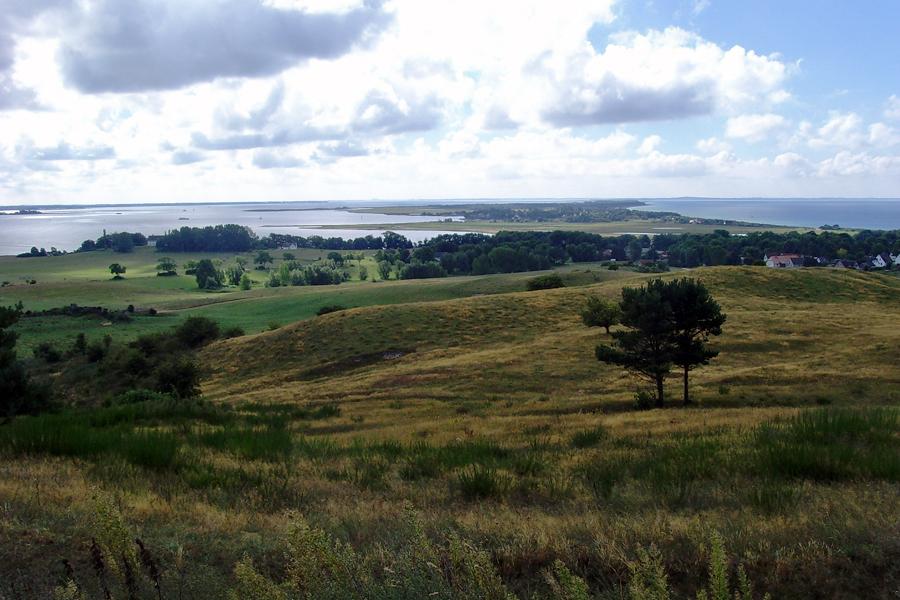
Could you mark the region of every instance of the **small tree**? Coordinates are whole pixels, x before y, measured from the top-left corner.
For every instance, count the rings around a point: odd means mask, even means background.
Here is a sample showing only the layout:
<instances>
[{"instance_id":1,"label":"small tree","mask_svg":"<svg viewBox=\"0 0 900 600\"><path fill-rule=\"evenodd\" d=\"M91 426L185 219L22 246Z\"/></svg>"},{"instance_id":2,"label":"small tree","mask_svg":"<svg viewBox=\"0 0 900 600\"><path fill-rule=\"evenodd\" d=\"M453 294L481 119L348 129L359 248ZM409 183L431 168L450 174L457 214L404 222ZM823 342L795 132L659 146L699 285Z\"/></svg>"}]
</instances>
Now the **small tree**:
<instances>
[{"instance_id":1,"label":"small tree","mask_svg":"<svg viewBox=\"0 0 900 600\"><path fill-rule=\"evenodd\" d=\"M328 253L326 258L332 262L332 265L335 269L339 266L343 266L344 262L344 256L337 252L333 251Z\"/></svg>"},{"instance_id":2,"label":"small tree","mask_svg":"<svg viewBox=\"0 0 900 600\"><path fill-rule=\"evenodd\" d=\"M15 346L18 334L10 329L20 318L22 311L22 303L12 307L0 307L0 417L10 417L18 414L39 412L49 404L50 398L48 389L33 384L21 362L17 360Z\"/></svg>"},{"instance_id":3,"label":"small tree","mask_svg":"<svg viewBox=\"0 0 900 600\"><path fill-rule=\"evenodd\" d=\"M238 265L233 265L235 266L228 267L225 272L227 281L231 285L238 286L244 274L244 269Z\"/></svg>"},{"instance_id":4,"label":"small tree","mask_svg":"<svg viewBox=\"0 0 900 600\"><path fill-rule=\"evenodd\" d=\"M245 273L241 276L240 283L240 289L246 291L251 289L252 285L251 279L247 273Z\"/></svg>"},{"instance_id":5,"label":"small tree","mask_svg":"<svg viewBox=\"0 0 900 600\"><path fill-rule=\"evenodd\" d=\"M654 384L656 389L656 407L664 406L664 379L670 374L673 358L672 334L673 330L673 318L671 309L664 295L664 283L660 280L654 280L639 288L623 288L621 305L622 315L621 322L630 329L612 332L614 345L598 345L595 352L597 359L603 362L620 365Z\"/></svg>"},{"instance_id":6,"label":"small tree","mask_svg":"<svg viewBox=\"0 0 900 600\"><path fill-rule=\"evenodd\" d=\"M387 261L380 261L378 264L378 270L380 277L384 280L388 280L392 271L392 265Z\"/></svg>"},{"instance_id":7,"label":"small tree","mask_svg":"<svg viewBox=\"0 0 900 600\"><path fill-rule=\"evenodd\" d=\"M665 295L672 312L673 327L672 340L674 348L672 356L672 362L683 370L683 404L690 405L689 388L689 372L698 366L708 364L711 359L717 356L718 352L708 348L707 343L709 336L719 336L727 316L722 313L719 305L710 295L706 287L698 281L687 278L683 278L665 283Z\"/></svg>"},{"instance_id":8,"label":"small tree","mask_svg":"<svg viewBox=\"0 0 900 600\"><path fill-rule=\"evenodd\" d=\"M256 269L263 270L267 269L269 264L273 263L273 259L271 255L267 251L261 250L257 254L254 258L254 262L257 266Z\"/></svg>"},{"instance_id":9,"label":"small tree","mask_svg":"<svg viewBox=\"0 0 900 600\"><path fill-rule=\"evenodd\" d=\"M608 335L610 332L610 327L619 323L622 315L622 311L618 304L610 301L593 296L588 298L586 306L581 314L583 323L587 326L592 327L603 327Z\"/></svg>"},{"instance_id":10,"label":"small tree","mask_svg":"<svg viewBox=\"0 0 900 600\"><path fill-rule=\"evenodd\" d=\"M210 259L202 259L197 264L195 271L195 276L199 289L218 289L222 287L222 275Z\"/></svg>"},{"instance_id":11,"label":"small tree","mask_svg":"<svg viewBox=\"0 0 900 600\"><path fill-rule=\"evenodd\" d=\"M160 258L156 267L159 276L172 276L176 275L177 263L169 257Z\"/></svg>"},{"instance_id":12,"label":"small tree","mask_svg":"<svg viewBox=\"0 0 900 600\"><path fill-rule=\"evenodd\" d=\"M113 275L113 279L122 279L122 274L126 273L126 267L118 263L114 263L109 266L110 271Z\"/></svg>"},{"instance_id":13,"label":"small tree","mask_svg":"<svg viewBox=\"0 0 900 600\"><path fill-rule=\"evenodd\" d=\"M368 279L368 271L367 267L360 265L358 269L360 281L364 281Z\"/></svg>"}]
</instances>

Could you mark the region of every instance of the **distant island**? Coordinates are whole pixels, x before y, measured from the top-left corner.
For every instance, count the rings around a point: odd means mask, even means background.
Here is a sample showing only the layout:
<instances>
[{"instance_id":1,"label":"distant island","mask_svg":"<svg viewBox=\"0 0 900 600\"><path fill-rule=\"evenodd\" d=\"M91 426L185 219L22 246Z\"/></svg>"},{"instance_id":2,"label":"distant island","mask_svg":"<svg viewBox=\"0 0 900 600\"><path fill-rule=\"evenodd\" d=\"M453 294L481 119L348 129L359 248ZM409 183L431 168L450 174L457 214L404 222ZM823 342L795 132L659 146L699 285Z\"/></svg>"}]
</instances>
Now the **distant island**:
<instances>
[{"instance_id":1,"label":"distant island","mask_svg":"<svg viewBox=\"0 0 900 600\"><path fill-rule=\"evenodd\" d=\"M5 212L0 212L0 215L8 215L6 216L15 215L34 215L43 214L41 211L33 209L18 209L20 210Z\"/></svg>"}]
</instances>

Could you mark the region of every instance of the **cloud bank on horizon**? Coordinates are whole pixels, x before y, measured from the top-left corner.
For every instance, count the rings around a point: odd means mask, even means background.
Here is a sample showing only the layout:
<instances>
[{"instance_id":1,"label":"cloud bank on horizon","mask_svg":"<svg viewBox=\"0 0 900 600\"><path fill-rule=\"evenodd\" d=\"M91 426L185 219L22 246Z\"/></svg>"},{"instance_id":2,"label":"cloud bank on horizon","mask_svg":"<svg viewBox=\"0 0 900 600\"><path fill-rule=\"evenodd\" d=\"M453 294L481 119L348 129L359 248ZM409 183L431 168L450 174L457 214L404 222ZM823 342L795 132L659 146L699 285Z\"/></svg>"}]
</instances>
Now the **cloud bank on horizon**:
<instances>
[{"instance_id":1,"label":"cloud bank on horizon","mask_svg":"<svg viewBox=\"0 0 900 600\"><path fill-rule=\"evenodd\" d=\"M900 180L900 74L895 60L900 44L887 25L900 17L897 3L876 1L861 8L829 8L810 1L788 9L775 0L762 0L749 8L712 0L518 0L514 1L358 0L5 0L0 20L0 203L490 197L718 196L898 196ZM808 28L811 12L819 18L819 29Z\"/></svg>"}]
</instances>

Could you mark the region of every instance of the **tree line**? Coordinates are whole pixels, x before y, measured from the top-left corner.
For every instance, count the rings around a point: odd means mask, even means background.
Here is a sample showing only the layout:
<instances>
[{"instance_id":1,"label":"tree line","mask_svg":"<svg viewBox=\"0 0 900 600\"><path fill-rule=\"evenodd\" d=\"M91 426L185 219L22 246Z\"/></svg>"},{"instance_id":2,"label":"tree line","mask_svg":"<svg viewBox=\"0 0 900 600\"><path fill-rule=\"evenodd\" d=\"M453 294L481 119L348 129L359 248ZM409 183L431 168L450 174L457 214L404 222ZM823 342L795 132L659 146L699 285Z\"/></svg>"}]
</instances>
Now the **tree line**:
<instances>
[{"instance_id":1,"label":"tree line","mask_svg":"<svg viewBox=\"0 0 900 600\"><path fill-rule=\"evenodd\" d=\"M846 258L858 260L881 253L900 253L900 231L862 231L854 235L844 232L775 233L767 231L736 235L722 229L706 234L681 234L604 236L578 231L528 232L500 232L494 235L468 233L444 234L416 244L400 234L390 232L351 239L273 234L259 239L248 227L230 224L199 228L185 226L157 238L156 247L161 252L241 252L282 248L311 248L327 250L377 250L383 253L377 260L385 261L401 274L406 266L406 278L517 272L547 269L570 262L662 260L675 267L693 267L707 265L759 264L766 254L793 253L830 259ZM114 233L83 242L81 250L108 248L119 251L128 251L135 246L147 244L145 235L129 233Z\"/></svg>"}]
</instances>

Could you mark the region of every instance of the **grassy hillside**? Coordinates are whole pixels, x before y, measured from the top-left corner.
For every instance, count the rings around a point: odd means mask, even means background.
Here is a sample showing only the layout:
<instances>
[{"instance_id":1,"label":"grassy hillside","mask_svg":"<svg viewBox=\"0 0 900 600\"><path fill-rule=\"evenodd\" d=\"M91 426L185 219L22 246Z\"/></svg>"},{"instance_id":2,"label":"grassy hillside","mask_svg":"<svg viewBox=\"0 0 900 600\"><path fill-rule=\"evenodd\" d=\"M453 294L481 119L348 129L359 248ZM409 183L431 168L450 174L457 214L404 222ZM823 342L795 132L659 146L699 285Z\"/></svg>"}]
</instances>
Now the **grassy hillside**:
<instances>
[{"instance_id":1,"label":"grassy hillside","mask_svg":"<svg viewBox=\"0 0 900 600\"><path fill-rule=\"evenodd\" d=\"M760 268L710 268L690 272L705 282L728 316L715 361L692 376L698 407L637 411L633 405L636 380L593 358L593 347L609 338L580 324L578 312L587 294L617 297L622 286L638 284L642 276L562 289L415 302L413 285L403 303L356 308L209 345L199 354L209 373L202 386L207 404L171 412L148 405L112 407L81 418L20 420L0 427L0 575L50 584L60 577L59 557L69 558L80 581L91 581L90 539L141 537L159 562L167 596L183 589L188 597L220 598L246 568L232 569L245 553L266 577L282 580L285 554L305 547L302 564L340 565L344 550L332 548L330 538L353 545L366 572L358 576L388 582L406 572L405 552L423 552L452 581L461 563L484 580L495 569L500 582L521 598L556 597L549 573L558 559L600 598L623 598L639 546L658 548L678 597L693 596L706 576L711 532L721 533L734 567L740 559L758 589L780 597L889 598L900 583L900 527L895 510L900 500L900 370L897 366L900 279L885 276L824 270L782 271ZM362 580L332 567L321 567L349 590L360 590ZM417 530L449 553L447 557L416 540ZM505 278L446 282L511 286ZM457 587L436 597L462 597Z\"/></svg>"},{"instance_id":2,"label":"grassy hillside","mask_svg":"<svg viewBox=\"0 0 900 600\"><path fill-rule=\"evenodd\" d=\"M75 304L121 310L130 305L143 309L153 308L159 311L158 317L137 316L130 322L122 323L94 317L47 317L23 319L16 327L24 354L41 342L48 341L62 348L67 347L78 333L84 332L91 339L109 335L116 340L129 340L145 333L168 330L190 315L201 315L216 319L225 327L236 326L253 333L312 317L323 305L336 304L352 307L437 300L523 290L528 279L540 273L531 273L408 281L371 281L377 269L369 251L361 264L368 267L371 280L359 281L356 263L349 267L353 280L334 286L263 288L269 276L267 271L249 270L255 288L245 292L232 287L213 292L198 289L194 276L184 276L182 267L178 277L157 277L155 268L160 255L150 248L139 248L134 253L122 254L104 251L35 258L0 257L0 280L12 283L0 289L0 306L22 301L26 310L43 310ZM560 269L568 285L582 285L591 282L629 276L625 271L610 271L585 263ZM232 264L235 254L178 254L173 256L180 266L190 260L209 258ZM301 248L292 252L301 263L320 262L328 252ZM123 280L111 281L108 265L118 261L128 268ZM272 252L278 267L284 252ZM252 253L244 256L252 266Z\"/></svg>"}]
</instances>

